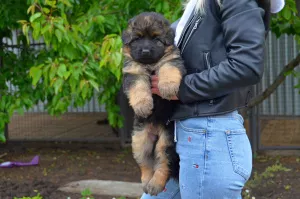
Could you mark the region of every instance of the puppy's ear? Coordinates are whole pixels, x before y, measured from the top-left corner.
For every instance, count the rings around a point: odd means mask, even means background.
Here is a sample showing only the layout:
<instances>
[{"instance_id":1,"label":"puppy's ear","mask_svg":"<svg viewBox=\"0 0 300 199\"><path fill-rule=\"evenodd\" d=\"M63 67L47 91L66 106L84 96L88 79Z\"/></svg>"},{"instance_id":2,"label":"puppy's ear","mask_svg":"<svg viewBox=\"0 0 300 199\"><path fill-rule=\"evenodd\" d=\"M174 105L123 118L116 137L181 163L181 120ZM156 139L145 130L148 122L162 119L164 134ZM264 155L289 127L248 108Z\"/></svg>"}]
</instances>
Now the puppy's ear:
<instances>
[{"instance_id":1,"label":"puppy's ear","mask_svg":"<svg viewBox=\"0 0 300 199\"><path fill-rule=\"evenodd\" d=\"M165 39L165 43L168 47L169 46L174 44L175 32L172 28L169 28L166 34Z\"/></svg>"},{"instance_id":2,"label":"puppy's ear","mask_svg":"<svg viewBox=\"0 0 300 199\"><path fill-rule=\"evenodd\" d=\"M127 30L123 31L122 35L121 39L122 37L122 41L124 45L128 45L132 40L132 32L131 34L130 30Z\"/></svg>"},{"instance_id":3,"label":"puppy's ear","mask_svg":"<svg viewBox=\"0 0 300 199\"><path fill-rule=\"evenodd\" d=\"M135 18L136 17L134 17L130 19L127 24L128 28L124 31L123 30L122 36L122 40L123 44L128 45L132 40L132 28Z\"/></svg>"}]
</instances>

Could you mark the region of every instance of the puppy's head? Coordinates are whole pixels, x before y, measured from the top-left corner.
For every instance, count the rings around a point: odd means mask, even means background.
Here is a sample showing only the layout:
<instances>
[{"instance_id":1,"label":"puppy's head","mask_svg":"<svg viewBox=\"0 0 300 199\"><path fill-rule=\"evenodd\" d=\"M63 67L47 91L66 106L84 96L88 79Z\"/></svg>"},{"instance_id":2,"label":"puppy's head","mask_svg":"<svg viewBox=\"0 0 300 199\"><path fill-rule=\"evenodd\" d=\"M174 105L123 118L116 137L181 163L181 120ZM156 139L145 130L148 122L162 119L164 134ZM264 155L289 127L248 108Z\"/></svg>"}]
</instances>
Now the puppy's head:
<instances>
[{"instance_id":1,"label":"puppy's head","mask_svg":"<svg viewBox=\"0 0 300 199\"><path fill-rule=\"evenodd\" d=\"M129 52L127 53L136 61L145 64L154 64L160 60L164 54L166 47L173 45L174 41L175 33L171 28L169 21L159 14L154 12L144 12L129 20L128 24L128 28L123 32L122 36L122 40L124 45Z\"/></svg>"}]
</instances>

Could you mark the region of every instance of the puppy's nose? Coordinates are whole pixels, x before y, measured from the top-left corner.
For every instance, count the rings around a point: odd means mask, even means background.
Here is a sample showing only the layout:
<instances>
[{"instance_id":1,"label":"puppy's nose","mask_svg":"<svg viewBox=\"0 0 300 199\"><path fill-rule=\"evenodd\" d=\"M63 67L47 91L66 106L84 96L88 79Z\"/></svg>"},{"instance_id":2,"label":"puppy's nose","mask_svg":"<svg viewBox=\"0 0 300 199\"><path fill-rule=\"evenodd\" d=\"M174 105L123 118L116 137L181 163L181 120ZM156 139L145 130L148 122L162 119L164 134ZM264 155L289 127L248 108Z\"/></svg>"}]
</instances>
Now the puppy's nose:
<instances>
[{"instance_id":1,"label":"puppy's nose","mask_svg":"<svg viewBox=\"0 0 300 199\"><path fill-rule=\"evenodd\" d=\"M142 49L142 55L146 55L146 56L150 55L150 50L148 49Z\"/></svg>"}]
</instances>

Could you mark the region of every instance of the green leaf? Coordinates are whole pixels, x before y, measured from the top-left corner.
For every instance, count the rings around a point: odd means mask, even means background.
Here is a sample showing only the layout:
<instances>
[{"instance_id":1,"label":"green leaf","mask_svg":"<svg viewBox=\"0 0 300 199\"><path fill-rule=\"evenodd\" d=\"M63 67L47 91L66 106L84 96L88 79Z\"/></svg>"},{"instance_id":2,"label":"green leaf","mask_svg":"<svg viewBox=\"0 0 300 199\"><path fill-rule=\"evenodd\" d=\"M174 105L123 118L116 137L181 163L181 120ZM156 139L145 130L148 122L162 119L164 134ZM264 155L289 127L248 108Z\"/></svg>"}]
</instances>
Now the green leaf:
<instances>
[{"instance_id":1,"label":"green leaf","mask_svg":"<svg viewBox=\"0 0 300 199\"><path fill-rule=\"evenodd\" d=\"M284 7L284 9L282 11L283 16L286 20L290 20L290 19L292 15L291 9L290 11L288 7Z\"/></svg>"},{"instance_id":2,"label":"green leaf","mask_svg":"<svg viewBox=\"0 0 300 199\"><path fill-rule=\"evenodd\" d=\"M41 33L43 34L51 29L51 24L48 24L42 28Z\"/></svg>"},{"instance_id":3,"label":"green leaf","mask_svg":"<svg viewBox=\"0 0 300 199\"><path fill-rule=\"evenodd\" d=\"M44 7L42 9L44 13L48 14L50 11L48 8Z\"/></svg>"},{"instance_id":4,"label":"green leaf","mask_svg":"<svg viewBox=\"0 0 300 199\"><path fill-rule=\"evenodd\" d=\"M164 3L160 2L159 2L156 7L156 12L160 12L162 9L162 4Z\"/></svg>"},{"instance_id":5,"label":"green leaf","mask_svg":"<svg viewBox=\"0 0 300 199\"><path fill-rule=\"evenodd\" d=\"M98 78L94 75L95 74L89 71L85 70L84 73L86 74L90 77L94 79L96 79Z\"/></svg>"},{"instance_id":6,"label":"green leaf","mask_svg":"<svg viewBox=\"0 0 300 199\"><path fill-rule=\"evenodd\" d=\"M42 13L40 12L38 12L36 13L30 17L30 21L31 23L38 18L41 17Z\"/></svg>"},{"instance_id":7,"label":"green leaf","mask_svg":"<svg viewBox=\"0 0 300 199\"><path fill-rule=\"evenodd\" d=\"M74 69L72 74L75 79L75 80L79 80L79 76L81 75L81 70L79 69Z\"/></svg>"},{"instance_id":8,"label":"green leaf","mask_svg":"<svg viewBox=\"0 0 300 199\"><path fill-rule=\"evenodd\" d=\"M59 42L63 41L62 40L62 34L60 30L56 29L55 32L55 34Z\"/></svg>"},{"instance_id":9,"label":"green leaf","mask_svg":"<svg viewBox=\"0 0 300 199\"><path fill-rule=\"evenodd\" d=\"M122 59L122 54L120 53L115 53L114 56L115 61L114 59L115 65L116 67L121 65Z\"/></svg>"},{"instance_id":10,"label":"green leaf","mask_svg":"<svg viewBox=\"0 0 300 199\"><path fill-rule=\"evenodd\" d=\"M86 99L89 88L88 90L88 84L84 84L84 86L83 86L81 95L83 99Z\"/></svg>"},{"instance_id":11,"label":"green leaf","mask_svg":"<svg viewBox=\"0 0 300 199\"><path fill-rule=\"evenodd\" d=\"M0 141L1 143L5 143L6 141L5 135L4 134L4 129L2 130L1 128L0 130Z\"/></svg>"},{"instance_id":12,"label":"green leaf","mask_svg":"<svg viewBox=\"0 0 300 199\"><path fill-rule=\"evenodd\" d=\"M89 80L89 82L99 93L99 87L98 83L97 83L93 80Z\"/></svg>"},{"instance_id":13,"label":"green leaf","mask_svg":"<svg viewBox=\"0 0 300 199\"><path fill-rule=\"evenodd\" d=\"M27 105L25 106L30 107L33 103L30 99L26 98L24 98L23 101L24 105Z\"/></svg>"},{"instance_id":14,"label":"green leaf","mask_svg":"<svg viewBox=\"0 0 300 199\"><path fill-rule=\"evenodd\" d=\"M57 67L53 66L51 66L49 75L49 79L52 80L55 76L57 71Z\"/></svg>"},{"instance_id":15,"label":"green leaf","mask_svg":"<svg viewBox=\"0 0 300 199\"><path fill-rule=\"evenodd\" d=\"M70 59L72 60L79 56L77 49L76 49L71 45L65 45L64 50L63 48L63 53Z\"/></svg>"},{"instance_id":16,"label":"green leaf","mask_svg":"<svg viewBox=\"0 0 300 199\"><path fill-rule=\"evenodd\" d=\"M19 20L16 22L23 24L27 23L27 21L25 20Z\"/></svg>"},{"instance_id":17,"label":"green leaf","mask_svg":"<svg viewBox=\"0 0 300 199\"><path fill-rule=\"evenodd\" d=\"M62 0L63 3L68 6L71 7L73 5L67 0Z\"/></svg>"},{"instance_id":18,"label":"green leaf","mask_svg":"<svg viewBox=\"0 0 300 199\"><path fill-rule=\"evenodd\" d=\"M164 11L168 11L170 9L169 4L167 1L163 1L163 9Z\"/></svg>"},{"instance_id":19,"label":"green leaf","mask_svg":"<svg viewBox=\"0 0 300 199\"><path fill-rule=\"evenodd\" d=\"M66 65L64 64L60 64L60 65L57 71L57 75L62 78L63 76L64 78L64 76L67 71Z\"/></svg>"},{"instance_id":20,"label":"green leaf","mask_svg":"<svg viewBox=\"0 0 300 199\"><path fill-rule=\"evenodd\" d=\"M32 83L35 87L37 83L40 79L42 75L42 70L38 67L32 67L30 70L30 78L31 76L33 80Z\"/></svg>"},{"instance_id":21,"label":"green leaf","mask_svg":"<svg viewBox=\"0 0 300 199\"><path fill-rule=\"evenodd\" d=\"M25 35L28 45L30 41L29 38L28 34L29 30L29 26L28 28L27 24L24 24L22 27L23 34Z\"/></svg>"},{"instance_id":22,"label":"green leaf","mask_svg":"<svg viewBox=\"0 0 300 199\"><path fill-rule=\"evenodd\" d=\"M56 0L46 0L46 5L48 5L54 8L56 7Z\"/></svg>"},{"instance_id":23,"label":"green leaf","mask_svg":"<svg viewBox=\"0 0 300 199\"><path fill-rule=\"evenodd\" d=\"M41 27L41 26L40 22L34 22L36 23L32 23L33 29L33 38L36 40L38 40L40 35Z\"/></svg>"},{"instance_id":24,"label":"green leaf","mask_svg":"<svg viewBox=\"0 0 300 199\"><path fill-rule=\"evenodd\" d=\"M80 89L82 90L84 86L86 83L86 81L85 80L81 80L80 83Z\"/></svg>"},{"instance_id":25,"label":"green leaf","mask_svg":"<svg viewBox=\"0 0 300 199\"><path fill-rule=\"evenodd\" d=\"M66 31L63 25L56 23L53 25L61 31L61 32L65 33Z\"/></svg>"},{"instance_id":26,"label":"green leaf","mask_svg":"<svg viewBox=\"0 0 300 199\"><path fill-rule=\"evenodd\" d=\"M73 78L72 77L69 79L69 83L71 88L71 93L75 93L77 90L76 91L77 85L77 81Z\"/></svg>"},{"instance_id":27,"label":"green leaf","mask_svg":"<svg viewBox=\"0 0 300 199\"><path fill-rule=\"evenodd\" d=\"M104 16L98 15L100 16L96 16L95 19L98 24L101 24L105 22L105 20Z\"/></svg>"},{"instance_id":28,"label":"green leaf","mask_svg":"<svg viewBox=\"0 0 300 199\"><path fill-rule=\"evenodd\" d=\"M16 110L18 111L19 115L24 115L24 108L22 107Z\"/></svg>"},{"instance_id":29,"label":"green leaf","mask_svg":"<svg viewBox=\"0 0 300 199\"><path fill-rule=\"evenodd\" d=\"M57 79L53 85L53 86L55 90L55 94L59 94L58 93L62 86L64 81L62 81L64 80L60 78L58 79Z\"/></svg>"},{"instance_id":30,"label":"green leaf","mask_svg":"<svg viewBox=\"0 0 300 199\"><path fill-rule=\"evenodd\" d=\"M66 71L64 74L64 78L65 80L68 79L71 74L71 72L70 71Z\"/></svg>"},{"instance_id":31,"label":"green leaf","mask_svg":"<svg viewBox=\"0 0 300 199\"><path fill-rule=\"evenodd\" d=\"M88 54L91 55L93 54L92 51L89 46L85 45L83 45L83 46Z\"/></svg>"},{"instance_id":32,"label":"green leaf","mask_svg":"<svg viewBox=\"0 0 300 199\"><path fill-rule=\"evenodd\" d=\"M35 5L32 5L28 8L27 13L28 15L29 13L30 11L32 15L35 11Z\"/></svg>"}]
</instances>

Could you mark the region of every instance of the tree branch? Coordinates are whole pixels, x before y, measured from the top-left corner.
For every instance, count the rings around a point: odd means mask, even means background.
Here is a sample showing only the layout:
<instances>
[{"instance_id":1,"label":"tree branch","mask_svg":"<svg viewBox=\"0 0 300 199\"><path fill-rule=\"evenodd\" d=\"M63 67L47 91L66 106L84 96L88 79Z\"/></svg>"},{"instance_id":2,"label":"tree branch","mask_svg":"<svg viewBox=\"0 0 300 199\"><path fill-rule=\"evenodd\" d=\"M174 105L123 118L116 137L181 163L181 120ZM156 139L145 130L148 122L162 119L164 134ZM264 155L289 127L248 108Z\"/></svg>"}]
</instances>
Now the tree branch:
<instances>
[{"instance_id":1,"label":"tree branch","mask_svg":"<svg viewBox=\"0 0 300 199\"><path fill-rule=\"evenodd\" d=\"M285 66L272 84L263 92L252 99L249 103L247 109L249 109L256 106L262 102L270 96L278 87L281 83L283 83L286 78L285 72L286 73L292 70L298 66L299 66L300 62L300 52L295 59L294 59Z\"/></svg>"}]
</instances>

